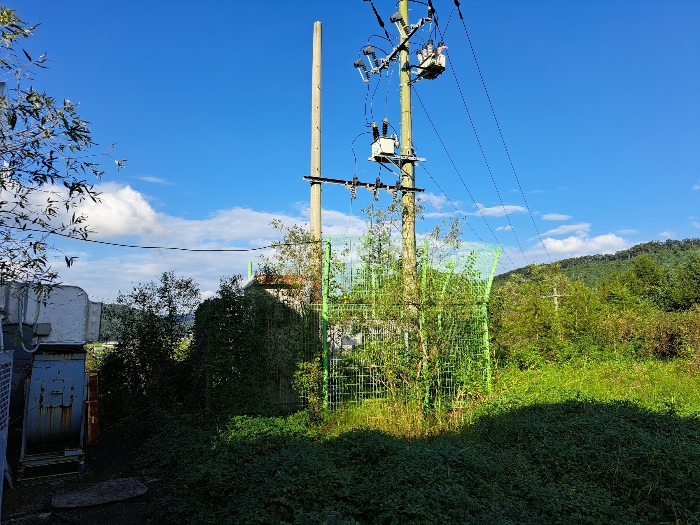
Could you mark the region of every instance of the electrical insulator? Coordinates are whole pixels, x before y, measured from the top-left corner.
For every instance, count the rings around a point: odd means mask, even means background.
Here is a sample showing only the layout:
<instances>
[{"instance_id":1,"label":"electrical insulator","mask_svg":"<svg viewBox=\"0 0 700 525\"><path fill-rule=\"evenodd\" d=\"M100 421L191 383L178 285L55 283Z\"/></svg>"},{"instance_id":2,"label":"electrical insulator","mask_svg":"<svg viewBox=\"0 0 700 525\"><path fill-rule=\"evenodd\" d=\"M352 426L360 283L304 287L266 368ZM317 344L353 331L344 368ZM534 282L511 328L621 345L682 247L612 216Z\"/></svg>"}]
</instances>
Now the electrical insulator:
<instances>
[{"instance_id":1,"label":"electrical insulator","mask_svg":"<svg viewBox=\"0 0 700 525\"><path fill-rule=\"evenodd\" d=\"M429 39L427 43L427 53L430 55L434 54L433 53L433 40L431 39Z\"/></svg>"},{"instance_id":2,"label":"electrical insulator","mask_svg":"<svg viewBox=\"0 0 700 525\"><path fill-rule=\"evenodd\" d=\"M422 53L420 49L419 49L417 50L416 51L416 57L418 61L419 65L423 60L423 56Z\"/></svg>"},{"instance_id":3,"label":"electrical insulator","mask_svg":"<svg viewBox=\"0 0 700 525\"><path fill-rule=\"evenodd\" d=\"M390 22L394 23L402 29L403 29L404 33L408 33L408 27L402 15L398 12L396 13L390 17Z\"/></svg>"},{"instance_id":4,"label":"electrical insulator","mask_svg":"<svg viewBox=\"0 0 700 525\"><path fill-rule=\"evenodd\" d=\"M370 56L372 61L371 65L374 69L378 64L378 59L374 50L371 46L367 46L367 47L363 49L363 54L367 56Z\"/></svg>"},{"instance_id":5,"label":"electrical insulator","mask_svg":"<svg viewBox=\"0 0 700 525\"><path fill-rule=\"evenodd\" d=\"M379 177L378 176L375 182L373 194L374 194L374 200L377 201L378 199L379 193L381 189L384 185L381 181Z\"/></svg>"},{"instance_id":6,"label":"electrical insulator","mask_svg":"<svg viewBox=\"0 0 700 525\"><path fill-rule=\"evenodd\" d=\"M382 123L382 136L386 137L388 132L388 124L389 126L388 120L389 119L385 118Z\"/></svg>"},{"instance_id":7,"label":"electrical insulator","mask_svg":"<svg viewBox=\"0 0 700 525\"><path fill-rule=\"evenodd\" d=\"M376 123L377 122L372 122L372 127L373 139L376 140L380 137L378 127Z\"/></svg>"},{"instance_id":8,"label":"electrical insulator","mask_svg":"<svg viewBox=\"0 0 700 525\"><path fill-rule=\"evenodd\" d=\"M370 82L369 81L369 72L363 60L360 58L353 64L355 68L357 68L359 72L364 83Z\"/></svg>"}]
</instances>

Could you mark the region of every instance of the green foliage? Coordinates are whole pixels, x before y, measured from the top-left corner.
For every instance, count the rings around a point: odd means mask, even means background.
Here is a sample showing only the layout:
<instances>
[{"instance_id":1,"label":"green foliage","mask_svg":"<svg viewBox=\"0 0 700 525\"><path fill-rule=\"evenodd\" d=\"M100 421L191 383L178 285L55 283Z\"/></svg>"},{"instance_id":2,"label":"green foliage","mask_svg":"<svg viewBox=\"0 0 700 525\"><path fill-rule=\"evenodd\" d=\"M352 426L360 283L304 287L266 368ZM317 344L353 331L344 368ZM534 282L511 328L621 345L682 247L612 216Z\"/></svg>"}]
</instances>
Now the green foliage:
<instances>
[{"instance_id":1,"label":"green foliage","mask_svg":"<svg viewBox=\"0 0 700 525\"><path fill-rule=\"evenodd\" d=\"M19 18L16 11L0 5L0 36L4 53L0 58L0 172L0 189L3 194L0 209L0 284L8 282L32 282L38 292L47 292L57 279L57 274L49 264L49 233L85 239L90 231L87 225L87 217L76 213L76 208L84 199L99 200L92 184L85 180L86 175L101 176L103 172L95 158L108 155L97 155L92 152L95 145L87 122L77 114L77 105L66 99L61 102L27 84L32 81L34 70L47 68L48 59L45 54L35 58L19 47L22 40L30 37L37 26L30 26ZM74 259L66 256L65 260L69 267ZM120 168L123 161L115 161Z\"/></svg>"},{"instance_id":2,"label":"green foliage","mask_svg":"<svg viewBox=\"0 0 700 525\"><path fill-rule=\"evenodd\" d=\"M613 254L603 254L589 255L562 260L555 264L570 278L574 280L582 280L588 287L594 287L601 281L607 279L611 274L626 272L636 257L646 254L657 264L667 269L675 267L684 262L687 258L695 256L700 249L700 238L679 240L653 241L636 245L631 248L619 251ZM507 279L514 274L528 275L527 267L508 272L497 276L496 282Z\"/></svg>"},{"instance_id":3,"label":"green foliage","mask_svg":"<svg viewBox=\"0 0 700 525\"><path fill-rule=\"evenodd\" d=\"M582 363L502 376L491 399L479 401L450 432L427 439L412 439L372 430L379 422L375 402L369 403L368 418L362 418L363 405L355 408L354 427L345 418L339 431L331 419L322 431L310 424L303 413L287 418L232 418L227 424L209 428L196 419L174 419L146 447L142 465L169 482L154 510L155 522L182 523L605 523L618 524L695 523L700 512L700 405L697 397L674 394L697 383L697 371L658 361L649 365L654 374L665 380L663 394L655 383L638 383L646 374L629 361L618 366L595 362L583 367L588 375L572 385L568 382L578 377ZM406 407L389 403L386 410L395 420L408 416ZM672 402L665 404L647 397L652 393ZM638 402L622 401L631 393L641 396ZM413 407L413 419L422 417L420 407Z\"/></svg>"},{"instance_id":4,"label":"green foliage","mask_svg":"<svg viewBox=\"0 0 700 525\"><path fill-rule=\"evenodd\" d=\"M674 267L667 268L658 264L646 253L632 260L626 271L611 274L592 288L569 278L555 265L530 266L526 275L515 274L495 284L490 309L492 342L498 359L525 368L535 367L546 361L555 361L598 352L641 357L653 356L667 358L700 355L700 306L696 287L699 282L700 259L693 254Z\"/></svg>"},{"instance_id":5,"label":"green foliage","mask_svg":"<svg viewBox=\"0 0 700 525\"><path fill-rule=\"evenodd\" d=\"M684 309L688 309L696 305L700 304L700 251L693 254L675 268L673 274L674 280L671 295L673 303L677 308Z\"/></svg>"},{"instance_id":6,"label":"green foliage","mask_svg":"<svg viewBox=\"0 0 700 525\"><path fill-rule=\"evenodd\" d=\"M299 363L292 379L292 387L298 392L304 392L310 410L316 420L320 419L324 403L324 394L322 386L323 380L323 369L319 358Z\"/></svg>"},{"instance_id":7,"label":"green foliage","mask_svg":"<svg viewBox=\"0 0 700 525\"><path fill-rule=\"evenodd\" d=\"M266 394L264 386L273 365L273 354L268 346L268 324L270 311L274 306L267 295L256 290L251 290L246 294L240 285L241 277L222 278L216 297L204 301L196 311L192 347L188 362L192 368L193 378L193 398L198 399L208 415L220 416L225 415L259 413L270 410L271 398Z\"/></svg>"},{"instance_id":8,"label":"green foliage","mask_svg":"<svg viewBox=\"0 0 700 525\"><path fill-rule=\"evenodd\" d=\"M120 293L117 298L117 307L107 310L117 341L116 349L105 354L100 366L100 401L108 420L114 421L126 416L171 404L181 398L188 386L178 359L183 341L187 335L187 321L199 302L199 291L195 282L188 278L178 278L171 272L162 274L158 281L138 285L126 294Z\"/></svg>"},{"instance_id":9,"label":"green foliage","mask_svg":"<svg viewBox=\"0 0 700 525\"><path fill-rule=\"evenodd\" d=\"M326 316L328 329L329 403L333 409L345 403L378 396L405 397L409 403L421 402L427 411L446 405L463 404L468 396L488 390L489 364L488 341L486 337L486 307L491 273L497 248L460 242L461 226L457 220L437 226L421 244L418 255L419 292L416 301L407 301L401 249L392 232L398 223L397 210L381 210L370 206L367 210L369 227L366 235L359 237L333 237L331 243Z\"/></svg>"}]
</instances>

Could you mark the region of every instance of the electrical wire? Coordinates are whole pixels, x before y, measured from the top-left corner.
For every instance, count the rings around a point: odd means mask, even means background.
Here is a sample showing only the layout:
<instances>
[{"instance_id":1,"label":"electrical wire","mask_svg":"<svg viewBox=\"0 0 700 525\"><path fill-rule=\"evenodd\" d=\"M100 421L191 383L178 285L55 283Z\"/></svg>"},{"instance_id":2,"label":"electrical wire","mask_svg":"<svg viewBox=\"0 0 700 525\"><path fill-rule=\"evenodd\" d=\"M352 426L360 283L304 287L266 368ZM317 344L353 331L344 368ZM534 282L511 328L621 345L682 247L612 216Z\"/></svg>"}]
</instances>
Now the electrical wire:
<instances>
[{"instance_id":1,"label":"electrical wire","mask_svg":"<svg viewBox=\"0 0 700 525\"><path fill-rule=\"evenodd\" d=\"M367 114L367 106L369 98L369 93L371 85L371 80L370 78L370 82L367 83L367 88L365 97L364 108L364 114L366 123L366 127L371 125Z\"/></svg>"},{"instance_id":2,"label":"electrical wire","mask_svg":"<svg viewBox=\"0 0 700 525\"><path fill-rule=\"evenodd\" d=\"M420 166L426 173L441 193L455 210L457 214L461 216L465 223L467 225L477 238L478 240L484 244L486 243L478 234L471 225L468 220L465 214L457 208L453 201L449 198L445 192L441 187L437 181L427 169L424 164L420 164ZM513 263L505 250L503 252L506 256L514 269L517 268Z\"/></svg>"},{"instance_id":3,"label":"electrical wire","mask_svg":"<svg viewBox=\"0 0 700 525\"><path fill-rule=\"evenodd\" d=\"M511 220L505 206L499 189L488 161L469 109L460 84L456 74L456 70L453 63L451 69L465 110L486 167L499 200L500 204L519 249L527 265L529 263L526 256ZM441 40L444 40L444 33L438 28Z\"/></svg>"},{"instance_id":4,"label":"electrical wire","mask_svg":"<svg viewBox=\"0 0 700 525\"><path fill-rule=\"evenodd\" d=\"M155 249L194 252L245 252L258 251L277 247L278 246L294 246L318 243L323 242L318 240L293 243L280 243L256 248L236 249L195 249L179 247L147 246L123 244L80 237L76 237L56 231L17 227L5 225L0 228L10 228L19 230L36 232L59 236L78 241L94 243L118 247L142 249Z\"/></svg>"},{"instance_id":5,"label":"electrical wire","mask_svg":"<svg viewBox=\"0 0 700 525\"><path fill-rule=\"evenodd\" d=\"M489 174L503 211L508 222L511 231L515 239L519 249L524 259L526 264L529 264L522 247L504 203L497 185L492 171L488 161L483 147L467 104L453 64L451 68L464 108L466 112L479 148L487 170Z\"/></svg>"},{"instance_id":6,"label":"electrical wire","mask_svg":"<svg viewBox=\"0 0 700 525\"><path fill-rule=\"evenodd\" d=\"M429 113L416 89L412 86L413 90L431 125L435 134L442 146L459 178L478 212L492 235L498 244L502 244L498 239L490 225L484 216L480 208L477 204L471 192L467 186L462 176L439 133ZM506 252L506 255L513 266L515 266L513 262Z\"/></svg>"},{"instance_id":7,"label":"electrical wire","mask_svg":"<svg viewBox=\"0 0 700 525\"><path fill-rule=\"evenodd\" d=\"M387 30L386 31L385 25L372 0L363 0L365 1L369 1L369 2L374 13L381 28L383 29L388 40L391 42L392 37Z\"/></svg>"},{"instance_id":8,"label":"electrical wire","mask_svg":"<svg viewBox=\"0 0 700 525\"><path fill-rule=\"evenodd\" d=\"M503 146L511 168L527 210L529 214L538 237L551 264L552 261L551 257L544 242L543 241L533 215L528 204L518 176L508 149L488 91L477 57L460 8L460 4L459 0L454 0L466 36L469 44L472 55L487 99Z\"/></svg>"},{"instance_id":9,"label":"electrical wire","mask_svg":"<svg viewBox=\"0 0 700 525\"><path fill-rule=\"evenodd\" d=\"M370 112L371 118L374 123L375 120L373 110L373 106L377 91L381 83L382 79L381 75L379 75L379 78L375 85L375 89L374 89L370 103Z\"/></svg>"},{"instance_id":10,"label":"electrical wire","mask_svg":"<svg viewBox=\"0 0 700 525\"><path fill-rule=\"evenodd\" d=\"M387 41L391 44L393 45L393 43L385 37L380 35L374 34L375 35L370 35L368 38L367 44L373 47L374 47L386 55L388 54L385 50L375 44L376 45L371 45L371 39L376 37Z\"/></svg>"},{"instance_id":11,"label":"electrical wire","mask_svg":"<svg viewBox=\"0 0 700 525\"><path fill-rule=\"evenodd\" d=\"M390 89L391 81L393 77L393 73L395 69L394 67L390 67L390 72L389 72L387 84L385 96L385 115L384 113L385 118L388 118L388 109L389 93ZM393 125L392 128L393 130Z\"/></svg>"},{"instance_id":12,"label":"electrical wire","mask_svg":"<svg viewBox=\"0 0 700 525\"><path fill-rule=\"evenodd\" d=\"M367 131L359 133L352 141L351 144L351 149L353 154L354 162L354 175L357 175L357 160L356 153L354 149L354 144L359 137L373 132Z\"/></svg>"}]
</instances>

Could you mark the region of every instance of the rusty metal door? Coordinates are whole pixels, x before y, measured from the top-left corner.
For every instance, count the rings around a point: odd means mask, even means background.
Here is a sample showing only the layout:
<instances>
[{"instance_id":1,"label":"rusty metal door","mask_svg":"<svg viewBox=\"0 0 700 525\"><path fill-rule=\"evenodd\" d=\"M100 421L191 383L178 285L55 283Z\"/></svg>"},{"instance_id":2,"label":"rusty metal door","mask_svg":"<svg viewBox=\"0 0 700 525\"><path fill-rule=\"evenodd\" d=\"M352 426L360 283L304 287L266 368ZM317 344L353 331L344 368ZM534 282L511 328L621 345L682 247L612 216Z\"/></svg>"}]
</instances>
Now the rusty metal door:
<instances>
[{"instance_id":1,"label":"rusty metal door","mask_svg":"<svg viewBox=\"0 0 700 525\"><path fill-rule=\"evenodd\" d=\"M44 452L46 447L81 446L82 426L86 390L85 361L85 354L57 353L35 355L32 370L27 389L24 440L28 450L40 448Z\"/></svg>"}]
</instances>

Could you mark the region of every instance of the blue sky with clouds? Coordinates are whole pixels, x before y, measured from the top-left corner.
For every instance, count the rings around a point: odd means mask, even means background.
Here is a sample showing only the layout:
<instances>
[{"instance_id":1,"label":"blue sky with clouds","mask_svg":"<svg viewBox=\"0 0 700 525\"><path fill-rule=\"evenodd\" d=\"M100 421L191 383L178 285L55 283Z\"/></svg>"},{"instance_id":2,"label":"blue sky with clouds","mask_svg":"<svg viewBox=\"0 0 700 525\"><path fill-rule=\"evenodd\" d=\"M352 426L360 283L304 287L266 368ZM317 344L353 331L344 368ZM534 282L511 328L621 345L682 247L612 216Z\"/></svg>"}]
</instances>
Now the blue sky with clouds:
<instances>
[{"instance_id":1,"label":"blue sky with clouds","mask_svg":"<svg viewBox=\"0 0 700 525\"><path fill-rule=\"evenodd\" d=\"M268 224L275 217L289 224L307 220L309 187L301 178L309 172L311 48L313 21L323 21L323 176L375 180L378 166L368 162L369 134L355 140L356 168L351 143L371 120L387 117L398 130L398 80L394 76L364 86L352 65L370 35L382 33L367 1L236 2L19 0L12 5L28 23L42 23L25 46L30 53L48 52L52 68L37 74L35 87L78 103L102 148L116 141L119 157L128 161L124 171L109 170L99 185L104 197L101 206L85 205L98 239L118 242L192 247L257 247L277 237ZM426 220L418 226L421 233L456 210L469 221L464 238L502 244L509 256L502 258L501 271L533 261L547 262L535 225L552 259L615 251L643 241L700 236L700 3L694 0L462 1L463 14L524 198L504 150L464 32L451 0L433 0L448 49L448 70L436 80L418 82L415 87L434 125L434 129L414 95L414 143L427 168L444 192L419 168L417 185L425 188ZM73 268L62 272L63 281L82 286L94 297L112 301L117 292L169 270L195 277L207 294L215 290L219 276L243 272L251 254L196 254L104 248L74 241L58 241L63 249L80 257ZM360 208L371 202L371 194L361 189L355 202L341 186L324 187L324 233L339 234L361 229ZM388 0L373 0L387 24L396 4ZM493 177L488 170L460 96L456 76ZM411 19L424 15L425 6L412 2ZM393 183L392 175L384 171L382 180ZM504 216L499 194L511 220Z\"/></svg>"}]
</instances>

